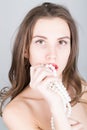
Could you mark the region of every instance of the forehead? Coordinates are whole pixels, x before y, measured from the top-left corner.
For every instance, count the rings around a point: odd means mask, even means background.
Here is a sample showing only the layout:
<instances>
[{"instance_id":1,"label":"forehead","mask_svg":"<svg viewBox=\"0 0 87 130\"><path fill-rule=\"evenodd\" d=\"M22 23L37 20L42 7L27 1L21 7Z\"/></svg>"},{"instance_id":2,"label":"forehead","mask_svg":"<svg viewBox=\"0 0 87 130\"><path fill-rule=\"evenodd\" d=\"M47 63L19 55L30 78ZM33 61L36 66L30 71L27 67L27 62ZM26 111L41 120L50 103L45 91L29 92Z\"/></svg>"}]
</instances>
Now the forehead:
<instances>
[{"instance_id":1,"label":"forehead","mask_svg":"<svg viewBox=\"0 0 87 130\"><path fill-rule=\"evenodd\" d=\"M51 35L57 35L55 34L60 35L58 34L62 35L60 34L65 35L71 36L70 35L70 30L68 25L66 21L61 18L40 18L42 19L38 19L34 27L33 34L33 36L38 34L39 35L40 34L47 35L51 33L53 34Z\"/></svg>"}]
</instances>

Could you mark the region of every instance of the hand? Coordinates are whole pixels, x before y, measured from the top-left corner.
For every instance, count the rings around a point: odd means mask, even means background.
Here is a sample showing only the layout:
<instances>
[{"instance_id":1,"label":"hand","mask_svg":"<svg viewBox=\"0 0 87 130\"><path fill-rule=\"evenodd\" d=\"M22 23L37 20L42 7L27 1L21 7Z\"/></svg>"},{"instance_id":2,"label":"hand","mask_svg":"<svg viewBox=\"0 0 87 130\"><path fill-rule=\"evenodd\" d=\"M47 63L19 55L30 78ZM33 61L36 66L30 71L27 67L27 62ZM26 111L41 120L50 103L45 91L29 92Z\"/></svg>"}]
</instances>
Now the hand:
<instances>
[{"instance_id":1,"label":"hand","mask_svg":"<svg viewBox=\"0 0 87 130\"><path fill-rule=\"evenodd\" d=\"M62 108L63 106L62 101L60 95L56 94L51 90L46 87L49 82L52 81L57 80L58 82L58 77L57 77L54 75L52 70L48 68L44 65L39 65L37 66L31 67L30 75L31 77L30 86L32 89L36 89L36 90L40 91L40 92L44 97L46 99L50 106L51 109L53 103L55 107L56 106L58 105L59 108L59 103Z\"/></svg>"},{"instance_id":2,"label":"hand","mask_svg":"<svg viewBox=\"0 0 87 130\"><path fill-rule=\"evenodd\" d=\"M39 91L43 96L48 103L52 113L55 118L55 120L57 123L57 125L61 124L61 120L63 124L64 123L67 122L68 126L67 129L68 127L73 128L70 130L84 130L82 124L77 122L71 123L73 122L69 123L68 123L65 113L63 104L61 96L45 86L47 86L47 82L48 83L51 81L57 80L58 82L58 77L54 76L53 72L51 72L53 71L43 65L37 65L39 66L35 66L31 67L30 76L31 76L30 87L33 89L35 89ZM62 118L58 118L58 116L60 117ZM63 119L65 120L62 120Z\"/></svg>"}]
</instances>

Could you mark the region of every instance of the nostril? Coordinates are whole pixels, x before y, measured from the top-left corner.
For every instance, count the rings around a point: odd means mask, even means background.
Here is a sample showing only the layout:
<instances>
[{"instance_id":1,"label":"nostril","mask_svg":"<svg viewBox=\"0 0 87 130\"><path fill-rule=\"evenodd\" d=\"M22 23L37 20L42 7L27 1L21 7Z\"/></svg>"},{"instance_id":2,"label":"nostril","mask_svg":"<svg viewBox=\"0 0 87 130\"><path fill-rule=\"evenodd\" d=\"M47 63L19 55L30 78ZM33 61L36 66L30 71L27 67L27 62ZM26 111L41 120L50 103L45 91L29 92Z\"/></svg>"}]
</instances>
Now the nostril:
<instances>
[{"instance_id":1,"label":"nostril","mask_svg":"<svg viewBox=\"0 0 87 130\"><path fill-rule=\"evenodd\" d=\"M53 60L57 58L55 57L57 56L49 55L47 57L48 61L49 59L53 59Z\"/></svg>"}]
</instances>

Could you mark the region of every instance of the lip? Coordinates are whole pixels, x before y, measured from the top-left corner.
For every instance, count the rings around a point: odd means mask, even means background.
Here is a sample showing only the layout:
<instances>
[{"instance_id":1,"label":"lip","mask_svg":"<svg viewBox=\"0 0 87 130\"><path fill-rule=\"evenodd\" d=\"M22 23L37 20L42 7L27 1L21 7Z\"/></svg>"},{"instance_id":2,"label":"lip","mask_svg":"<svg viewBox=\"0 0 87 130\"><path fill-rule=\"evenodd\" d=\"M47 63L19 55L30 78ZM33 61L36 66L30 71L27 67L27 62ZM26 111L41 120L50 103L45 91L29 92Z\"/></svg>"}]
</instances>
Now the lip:
<instances>
[{"instance_id":1,"label":"lip","mask_svg":"<svg viewBox=\"0 0 87 130\"><path fill-rule=\"evenodd\" d=\"M58 70L58 66L54 63L48 63L55 67L56 70Z\"/></svg>"}]
</instances>

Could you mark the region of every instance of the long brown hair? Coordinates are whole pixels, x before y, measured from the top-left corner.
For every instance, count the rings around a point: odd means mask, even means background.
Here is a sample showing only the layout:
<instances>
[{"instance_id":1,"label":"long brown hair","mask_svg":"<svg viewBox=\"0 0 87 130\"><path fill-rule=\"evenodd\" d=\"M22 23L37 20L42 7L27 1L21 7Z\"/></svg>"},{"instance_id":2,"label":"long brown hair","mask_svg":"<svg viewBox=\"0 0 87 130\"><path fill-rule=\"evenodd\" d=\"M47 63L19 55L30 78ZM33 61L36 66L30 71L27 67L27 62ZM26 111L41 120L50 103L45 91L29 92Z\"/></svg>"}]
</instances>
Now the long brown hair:
<instances>
[{"instance_id":1,"label":"long brown hair","mask_svg":"<svg viewBox=\"0 0 87 130\"><path fill-rule=\"evenodd\" d=\"M7 91L4 90L7 88L3 88L0 92L1 105L0 109L0 113L1 113L1 109L3 104L6 99L10 97L11 99L11 100L15 97L29 84L30 80L30 64L28 59L24 57L25 50L27 50L29 54L29 48L32 38L33 31L35 24L39 18L48 18L59 17L65 20L67 23L69 27L71 35L71 50L67 65L63 72L63 82L69 91L69 88L73 88L71 89L75 91L75 94L73 98L72 96L72 101L76 101L78 100L80 96L82 91L81 80L78 74L77 68L76 63L77 65L78 47L78 38L76 26L74 20L68 10L68 9L60 5L55 4L51 3L43 3L43 4L36 7L29 11L27 15L25 17L19 28L19 30L15 39L13 50L12 58L12 62L11 67L9 73L9 79L11 83L11 88Z\"/></svg>"}]
</instances>

